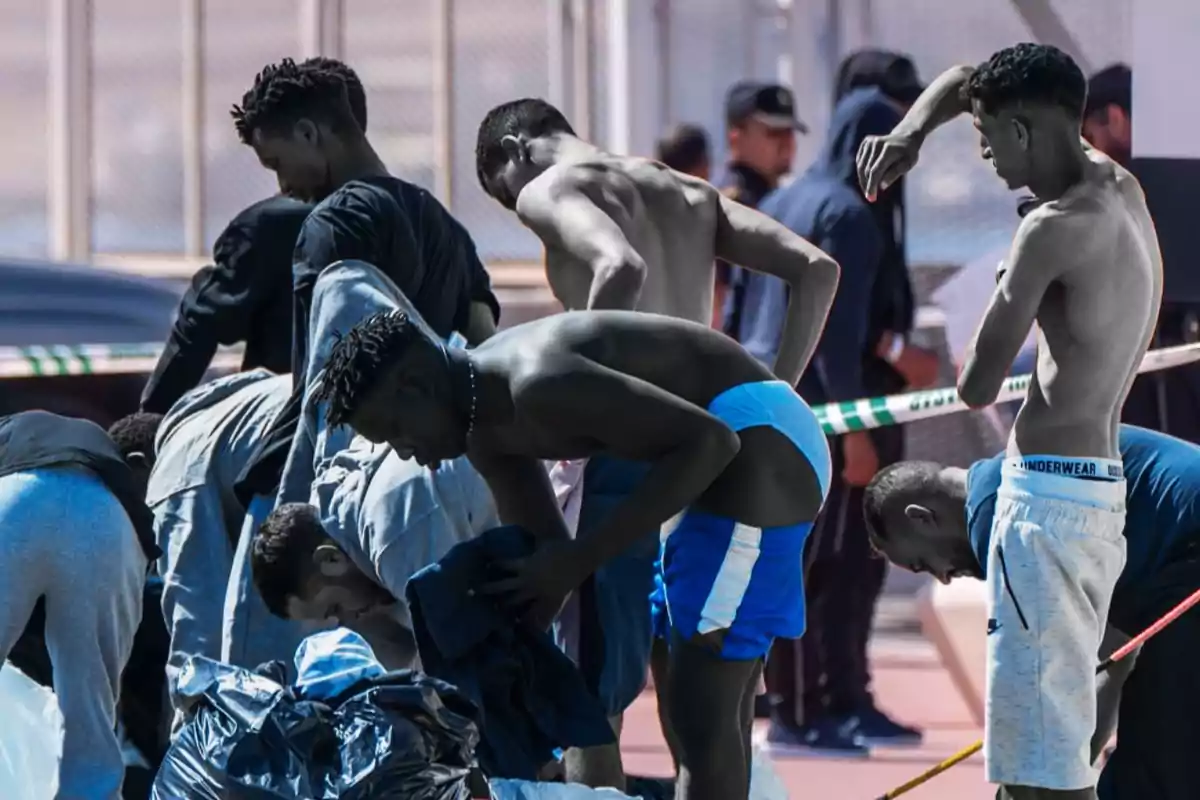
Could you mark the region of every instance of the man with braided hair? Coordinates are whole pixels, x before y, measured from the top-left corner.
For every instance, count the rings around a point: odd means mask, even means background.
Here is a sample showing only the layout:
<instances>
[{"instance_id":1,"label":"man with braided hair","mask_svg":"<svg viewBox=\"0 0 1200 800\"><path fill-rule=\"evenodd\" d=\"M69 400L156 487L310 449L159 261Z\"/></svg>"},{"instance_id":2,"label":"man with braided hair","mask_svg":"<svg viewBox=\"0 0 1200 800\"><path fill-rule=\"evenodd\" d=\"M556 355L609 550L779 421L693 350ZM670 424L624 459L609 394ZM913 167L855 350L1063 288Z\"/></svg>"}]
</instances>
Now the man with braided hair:
<instances>
[{"instance_id":1,"label":"man with braided hair","mask_svg":"<svg viewBox=\"0 0 1200 800\"><path fill-rule=\"evenodd\" d=\"M306 500L313 477L314 432L306 428L296 437L307 376L311 376L310 342L320 342L310 334L310 317L314 315L314 292L319 276L332 264L350 260L373 266L392 290L405 292L442 338L457 330L474 344L494 332L500 310L469 234L428 191L390 175L354 117L346 82L320 63L287 60L265 67L231 113L241 141L253 148L263 166L276 173L282 192L319 204L302 226L293 260L292 398L268 433L239 485L242 500L277 493L279 502Z\"/></svg>"},{"instance_id":2,"label":"man with braided hair","mask_svg":"<svg viewBox=\"0 0 1200 800\"><path fill-rule=\"evenodd\" d=\"M490 488L501 524L523 526L538 542L534 554L518 563L496 565L511 576L460 591L493 595L529 624L544 631L568 597L599 566L622 553L646 530L662 530L661 558L653 605L656 633L669 642L666 668L654 685L666 710L668 740L679 763L679 800L746 800L749 788L750 736L755 692L763 658L775 637L799 637L804 630L803 546L830 482L830 458L826 439L813 413L796 392L732 339L706 325L654 314L622 311L571 311L514 327L471 350L446 348L411 311L402 307L362 323L334 346L314 395L329 425L347 422L357 433L431 467L466 454ZM600 453L650 464L644 480L599 523L572 540L541 460L588 458ZM821 310L800 347L801 367L815 348L826 309Z\"/></svg>"}]
</instances>

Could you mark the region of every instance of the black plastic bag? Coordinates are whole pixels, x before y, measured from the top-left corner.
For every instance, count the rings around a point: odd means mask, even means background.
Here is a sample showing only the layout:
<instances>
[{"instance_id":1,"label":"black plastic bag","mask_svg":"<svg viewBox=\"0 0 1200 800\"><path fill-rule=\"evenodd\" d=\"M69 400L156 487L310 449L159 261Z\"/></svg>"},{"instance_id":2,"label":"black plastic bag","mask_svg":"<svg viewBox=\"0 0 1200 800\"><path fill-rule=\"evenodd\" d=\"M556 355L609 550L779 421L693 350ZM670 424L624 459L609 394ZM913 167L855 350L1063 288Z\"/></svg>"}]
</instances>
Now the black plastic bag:
<instances>
[{"instance_id":1,"label":"black plastic bag","mask_svg":"<svg viewBox=\"0 0 1200 800\"><path fill-rule=\"evenodd\" d=\"M478 739L474 706L449 685L416 673L398 672L353 687L328 703L298 700L289 689L258 673L198 658L192 660L180 684L180 693L196 699L188 721L165 757L151 796L157 800L345 800L402 797L412 800L469 800L468 780Z\"/></svg>"}]
</instances>

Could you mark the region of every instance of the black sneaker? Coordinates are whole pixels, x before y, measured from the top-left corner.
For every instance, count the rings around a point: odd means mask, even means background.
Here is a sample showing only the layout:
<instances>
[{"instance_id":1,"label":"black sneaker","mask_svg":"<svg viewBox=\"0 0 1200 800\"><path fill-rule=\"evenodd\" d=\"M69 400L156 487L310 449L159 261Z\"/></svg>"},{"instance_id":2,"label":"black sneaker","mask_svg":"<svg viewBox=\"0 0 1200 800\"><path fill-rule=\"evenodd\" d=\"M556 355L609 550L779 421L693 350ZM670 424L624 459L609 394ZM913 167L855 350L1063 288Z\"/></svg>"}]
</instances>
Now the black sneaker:
<instances>
[{"instance_id":1,"label":"black sneaker","mask_svg":"<svg viewBox=\"0 0 1200 800\"><path fill-rule=\"evenodd\" d=\"M869 746L891 747L900 746L916 746L922 744L923 734L920 729L898 723L873 705L848 718L858 738Z\"/></svg>"},{"instance_id":2,"label":"black sneaker","mask_svg":"<svg viewBox=\"0 0 1200 800\"><path fill-rule=\"evenodd\" d=\"M839 758L865 758L870 756L870 750L856 737L852 725L828 717L805 726L788 725L772 720L762 743L763 750L772 755L788 755Z\"/></svg>"}]
</instances>

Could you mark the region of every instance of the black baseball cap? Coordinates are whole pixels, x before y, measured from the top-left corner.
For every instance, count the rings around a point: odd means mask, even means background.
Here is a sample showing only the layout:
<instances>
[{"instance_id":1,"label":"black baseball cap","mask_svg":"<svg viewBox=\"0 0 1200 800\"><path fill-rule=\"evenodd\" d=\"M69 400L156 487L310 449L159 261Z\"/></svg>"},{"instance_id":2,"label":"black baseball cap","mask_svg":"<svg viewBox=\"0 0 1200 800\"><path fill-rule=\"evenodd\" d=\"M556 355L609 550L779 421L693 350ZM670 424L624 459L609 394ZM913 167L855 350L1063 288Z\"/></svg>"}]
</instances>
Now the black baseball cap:
<instances>
[{"instance_id":1,"label":"black baseball cap","mask_svg":"<svg viewBox=\"0 0 1200 800\"><path fill-rule=\"evenodd\" d=\"M753 118L770 127L779 128L792 128L804 134L808 134L808 127L796 117L794 97L790 89L778 84L747 81L742 81L731 87L726 96L725 110L727 126L736 127Z\"/></svg>"},{"instance_id":2,"label":"black baseball cap","mask_svg":"<svg viewBox=\"0 0 1200 800\"><path fill-rule=\"evenodd\" d=\"M1084 112L1085 118L1114 104L1122 109L1127 115L1131 114L1132 76L1130 67L1118 62L1094 74L1089 81L1086 106Z\"/></svg>"}]
</instances>

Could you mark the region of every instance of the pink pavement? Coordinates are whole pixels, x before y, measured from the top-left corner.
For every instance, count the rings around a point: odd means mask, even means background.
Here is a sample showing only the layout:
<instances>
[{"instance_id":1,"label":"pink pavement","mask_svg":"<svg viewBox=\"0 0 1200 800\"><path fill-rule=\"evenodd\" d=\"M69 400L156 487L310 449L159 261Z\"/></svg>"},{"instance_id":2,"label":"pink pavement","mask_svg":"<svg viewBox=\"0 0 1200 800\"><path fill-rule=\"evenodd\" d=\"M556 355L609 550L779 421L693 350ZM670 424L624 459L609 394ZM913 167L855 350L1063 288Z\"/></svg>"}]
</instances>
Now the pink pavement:
<instances>
[{"instance_id":1,"label":"pink pavement","mask_svg":"<svg viewBox=\"0 0 1200 800\"><path fill-rule=\"evenodd\" d=\"M983 736L930 645L917 637L877 636L872 645L874 689L879 705L900 721L920 726L925 732L925 743L919 748L875 749L870 759L831 759L772 756L773 764L789 788L790 800L874 800ZM648 690L626 714L622 746L625 769L632 774L663 776L671 774L670 758L660 732L653 693ZM996 790L984 781L982 757L976 756L903 796L909 800L991 800Z\"/></svg>"}]
</instances>

